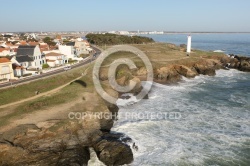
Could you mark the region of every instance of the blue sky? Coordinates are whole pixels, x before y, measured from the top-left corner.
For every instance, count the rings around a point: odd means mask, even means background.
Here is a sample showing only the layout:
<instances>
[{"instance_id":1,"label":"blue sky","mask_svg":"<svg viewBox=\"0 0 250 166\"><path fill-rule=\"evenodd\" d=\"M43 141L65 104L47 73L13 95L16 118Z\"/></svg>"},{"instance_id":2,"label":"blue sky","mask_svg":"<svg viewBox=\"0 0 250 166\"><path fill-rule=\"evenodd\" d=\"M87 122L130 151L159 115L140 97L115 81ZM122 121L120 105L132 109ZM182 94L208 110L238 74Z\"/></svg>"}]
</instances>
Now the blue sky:
<instances>
[{"instance_id":1,"label":"blue sky","mask_svg":"<svg viewBox=\"0 0 250 166\"><path fill-rule=\"evenodd\" d=\"M231 31L250 32L250 0L173 0L88 0L74 0L70 1L58 0L12 0L11 2L5 1L1 5L0 11L1 19L0 32L13 31L98 31L103 30L107 31L116 30L132 30L183 31Z\"/></svg>"}]
</instances>

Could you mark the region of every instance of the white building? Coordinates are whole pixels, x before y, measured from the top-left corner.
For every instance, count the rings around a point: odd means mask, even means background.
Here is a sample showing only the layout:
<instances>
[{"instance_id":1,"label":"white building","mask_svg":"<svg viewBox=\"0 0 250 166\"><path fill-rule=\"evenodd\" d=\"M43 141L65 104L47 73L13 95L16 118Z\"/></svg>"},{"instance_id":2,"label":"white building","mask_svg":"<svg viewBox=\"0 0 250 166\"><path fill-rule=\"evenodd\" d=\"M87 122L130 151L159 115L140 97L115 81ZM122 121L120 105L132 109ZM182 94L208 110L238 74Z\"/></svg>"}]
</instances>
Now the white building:
<instances>
[{"instance_id":1,"label":"white building","mask_svg":"<svg viewBox=\"0 0 250 166\"><path fill-rule=\"evenodd\" d=\"M131 34L127 31L119 31L119 34L122 35L128 35Z\"/></svg>"},{"instance_id":2,"label":"white building","mask_svg":"<svg viewBox=\"0 0 250 166\"><path fill-rule=\"evenodd\" d=\"M82 54L89 54L92 50L90 47L89 43L86 41L76 41L74 47L75 47L76 55L78 55L78 56Z\"/></svg>"},{"instance_id":3,"label":"white building","mask_svg":"<svg viewBox=\"0 0 250 166\"><path fill-rule=\"evenodd\" d=\"M9 81L9 80L14 78L14 72L13 74L12 64L10 60L6 58L0 58L0 82L2 82Z\"/></svg>"},{"instance_id":4,"label":"white building","mask_svg":"<svg viewBox=\"0 0 250 166\"><path fill-rule=\"evenodd\" d=\"M66 55L64 55L60 53L50 52L52 53L49 53L45 55L47 64L51 67L54 67L63 65L67 62L67 58Z\"/></svg>"},{"instance_id":5,"label":"white building","mask_svg":"<svg viewBox=\"0 0 250 166\"><path fill-rule=\"evenodd\" d=\"M77 58L77 56L75 54L75 50L73 46L59 45L59 49L60 53L66 55L68 61L70 58L73 59Z\"/></svg>"},{"instance_id":6,"label":"white building","mask_svg":"<svg viewBox=\"0 0 250 166\"><path fill-rule=\"evenodd\" d=\"M20 45L17 50L16 59L23 67L27 68L31 68L42 69L42 66L45 62L45 58L42 54L38 45L34 46L22 45Z\"/></svg>"}]
</instances>

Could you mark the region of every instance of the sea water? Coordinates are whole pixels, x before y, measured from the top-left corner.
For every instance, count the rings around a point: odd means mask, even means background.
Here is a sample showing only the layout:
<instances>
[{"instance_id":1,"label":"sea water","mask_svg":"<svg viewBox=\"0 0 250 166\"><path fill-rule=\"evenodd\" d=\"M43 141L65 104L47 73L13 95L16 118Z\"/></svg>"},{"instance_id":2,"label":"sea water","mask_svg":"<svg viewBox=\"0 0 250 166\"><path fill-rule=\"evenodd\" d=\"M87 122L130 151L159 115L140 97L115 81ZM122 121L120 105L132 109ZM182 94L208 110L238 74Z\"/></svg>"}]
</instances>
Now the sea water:
<instances>
[{"instance_id":1,"label":"sea water","mask_svg":"<svg viewBox=\"0 0 250 166\"><path fill-rule=\"evenodd\" d=\"M250 56L250 33L201 33L199 34L191 34L192 38L192 48L195 49L199 49L209 51L214 51L219 50L224 52L228 54L236 54L246 56ZM172 43L178 45L183 44L187 44L187 35L189 34L166 34L162 35L142 35L152 38L156 41L159 42L163 42Z\"/></svg>"},{"instance_id":2,"label":"sea water","mask_svg":"<svg viewBox=\"0 0 250 166\"><path fill-rule=\"evenodd\" d=\"M176 85L162 85L155 82L149 94L149 99L143 101L132 105L130 100L128 106L124 106L125 100L119 100L120 107L118 119L111 131L124 133L133 139L138 149L133 149L134 157L134 162L130 165L135 166L153 166L160 165L164 166L181 165L241 165L250 166L250 74L235 70L217 70L215 76L211 77L201 75L191 79L182 78L184 80ZM221 43L216 46L213 44L204 44L208 48L205 50L214 50L223 49L229 53L249 55L250 51L245 44L239 44L239 50L230 50L230 47L223 47ZM250 39L250 35L235 34L240 36L245 43L249 43ZM220 40L221 42L226 41L225 45L230 45L231 36ZM202 50L202 44L192 45ZM165 42L176 43L176 41L169 41L162 39ZM174 115L178 112L178 117L164 115ZM186 39L178 43L183 43ZM192 40L195 41L195 35ZM204 42L209 43L209 41Z\"/></svg>"}]
</instances>

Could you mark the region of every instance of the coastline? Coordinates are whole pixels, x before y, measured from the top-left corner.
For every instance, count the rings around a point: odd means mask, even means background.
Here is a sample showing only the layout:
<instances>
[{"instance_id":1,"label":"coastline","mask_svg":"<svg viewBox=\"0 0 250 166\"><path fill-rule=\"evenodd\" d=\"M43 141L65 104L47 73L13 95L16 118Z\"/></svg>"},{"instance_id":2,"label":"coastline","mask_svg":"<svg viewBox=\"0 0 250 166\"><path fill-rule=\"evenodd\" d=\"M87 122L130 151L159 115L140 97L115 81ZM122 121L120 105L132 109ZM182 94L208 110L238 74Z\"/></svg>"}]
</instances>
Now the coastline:
<instances>
[{"instance_id":1,"label":"coastline","mask_svg":"<svg viewBox=\"0 0 250 166\"><path fill-rule=\"evenodd\" d=\"M65 165L74 160L73 163L87 164L90 158L88 148L93 147L99 159L107 165L119 165L128 164L133 161L133 156L131 148L124 142L131 141L128 137L123 140L118 140L124 135L120 134L109 133L112 127L115 119L114 114L118 113L119 109L117 106L105 102L95 94L88 99L87 100L97 97L96 103L101 103L101 106L98 106L92 110L98 109L102 112L108 112L112 114L109 120L103 119L94 122L92 118L79 121L67 121L57 129L55 126L62 121L47 121L46 124L39 127L36 125L23 125L5 133L0 136L0 146L4 147L0 152L1 157L5 156L6 162L15 163L24 163L28 161L31 163L33 158L40 159L46 156L51 160L51 163L41 162L48 164L53 164L53 162L58 162ZM247 63L248 59L237 57L232 58L225 55L210 56L205 53L197 56L189 61L185 59L178 59L168 64L163 63L161 60L155 62L157 67L154 71L155 76L154 81L163 84L174 84L180 82L182 76L189 78L193 78L198 75L203 74L201 75L215 76L215 70L222 69L232 68L246 71L250 71ZM133 79L139 77L141 81L145 80L147 72L143 66L136 71L132 71L122 68L123 73L118 81L120 85L126 85L131 80L130 76L133 75ZM183 55L186 53L181 48L171 45L167 45L169 50L173 50ZM30 151L34 154L25 158L21 158L20 154L29 155ZM102 78L103 82L107 81L106 71L104 72ZM117 97L118 93L113 91L110 88L111 93ZM139 87L132 92L136 93L140 91L141 87ZM13 152L18 148L18 153ZM14 161L12 155L16 155ZM89 127L85 127L87 123ZM82 159L79 158L80 155Z\"/></svg>"}]
</instances>

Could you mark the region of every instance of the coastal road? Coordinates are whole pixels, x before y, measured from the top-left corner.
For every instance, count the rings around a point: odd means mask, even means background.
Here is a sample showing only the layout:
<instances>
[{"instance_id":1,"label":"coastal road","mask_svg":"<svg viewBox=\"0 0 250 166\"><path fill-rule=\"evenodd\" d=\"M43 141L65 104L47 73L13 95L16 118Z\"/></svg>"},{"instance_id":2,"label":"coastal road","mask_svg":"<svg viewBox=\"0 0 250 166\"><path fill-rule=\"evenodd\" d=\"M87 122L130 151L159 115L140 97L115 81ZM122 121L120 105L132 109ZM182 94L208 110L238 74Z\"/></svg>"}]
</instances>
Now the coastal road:
<instances>
[{"instance_id":1,"label":"coastal road","mask_svg":"<svg viewBox=\"0 0 250 166\"><path fill-rule=\"evenodd\" d=\"M0 88L5 88L10 86L14 86L24 83L32 81L46 77L59 74L64 72L66 71L62 68L57 70L56 70L46 73L45 73L38 75L30 77L23 79L17 80L17 81L2 83L4 84L0 84ZM76 64L71 66L72 69L81 67L89 63L90 63L96 59L94 57L90 57L90 58L84 61L82 61ZM101 51L97 48L95 47L91 47L94 49L95 53L95 57L98 57L101 53Z\"/></svg>"}]
</instances>

